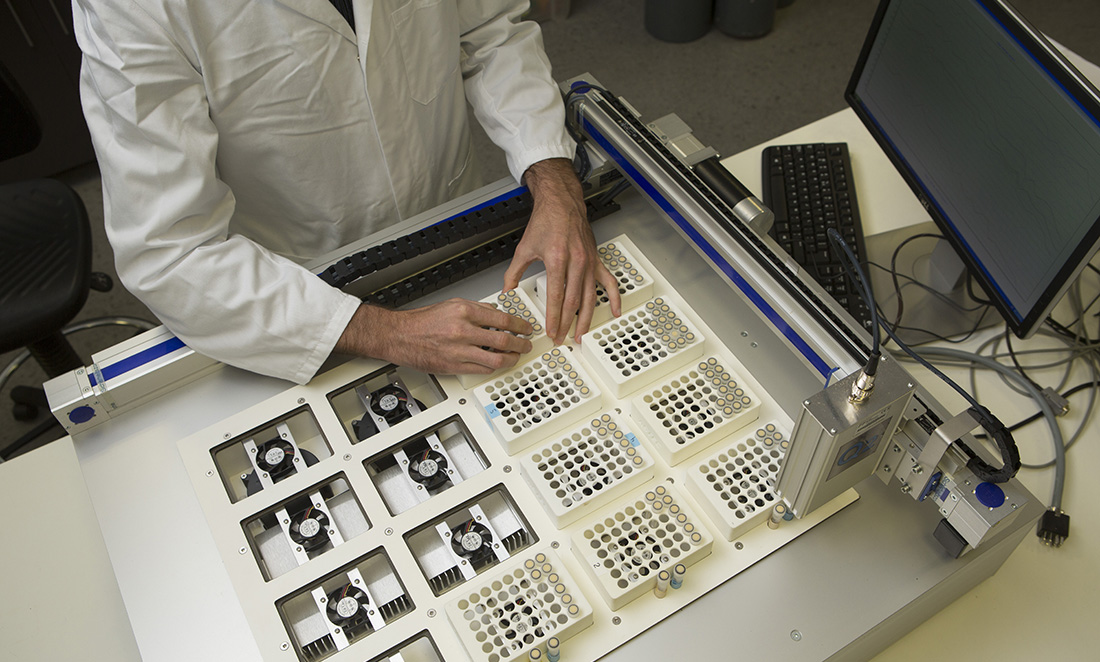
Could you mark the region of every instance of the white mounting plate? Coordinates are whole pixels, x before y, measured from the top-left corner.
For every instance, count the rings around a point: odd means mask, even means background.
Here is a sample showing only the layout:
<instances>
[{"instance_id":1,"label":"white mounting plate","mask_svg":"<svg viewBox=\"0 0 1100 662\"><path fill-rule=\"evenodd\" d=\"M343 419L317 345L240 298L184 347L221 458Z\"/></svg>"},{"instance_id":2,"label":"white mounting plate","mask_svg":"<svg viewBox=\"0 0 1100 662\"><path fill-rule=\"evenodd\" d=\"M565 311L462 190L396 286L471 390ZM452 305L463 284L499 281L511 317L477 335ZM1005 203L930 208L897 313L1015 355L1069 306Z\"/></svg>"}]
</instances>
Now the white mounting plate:
<instances>
[{"instance_id":1,"label":"white mounting plate","mask_svg":"<svg viewBox=\"0 0 1100 662\"><path fill-rule=\"evenodd\" d=\"M672 466L655 452L657 445L644 434L636 435L652 460L652 476L644 487L678 490L677 501L693 513L693 522L711 538L710 554L690 567L681 588L671 589L662 600L643 593L613 612L569 543L585 526L558 519L520 470L530 450L520 457L511 456L566 429L607 413L633 432L642 427L630 415L630 402L615 396L580 352L568 345L557 348L552 362L583 379L589 395L577 404L575 418L557 417L559 425L529 428L532 432L502 438L483 407L487 387L512 375L500 377L471 391L453 376L437 378L446 399L359 444L351 444L348 429L333 410L330 395L387 366L377 361L355 360L324 373L305 386L294 386L179 442L179 451L262 657L268 661L293 662L297 657L274 604L376 550L384 552L413 605L413 611L325 659L340 662L367 660L428 632L447 661L466 657L459 635L442 614L455 594L434 595L407 544L406 536L482 494L503 486L530 527L531 545L517 555L525 558L535 550L557 549L560 563L592 610L592 625L562 643L564 657L586 662L603 656L770 554L859 497L852 489L804 519L784 523L775 531L762 524L740 535L735 542L727 542L722 523L712 523L686 486L689 465ZM371 522L371 529L270 581L263 580L240 524L298 492L342 472ZM396 447L458 416L485 456L486 469L396 515L391 516L362 463ZM310 410L332 455L252 496L231 504L212 460L212 450L293 412ZM633 253L631 262L654 279L651 295L669 302L697 335L701 356L714 357L754 398L761 418L788 430L792 421L730 350L640 253ZM583 517L596 518L623 508L632 493L596 506ZM461 593L503 570L508 561L456 588ZM476 300L496 293L490 291L463 293Z\"/></svg>"}]
</instances>

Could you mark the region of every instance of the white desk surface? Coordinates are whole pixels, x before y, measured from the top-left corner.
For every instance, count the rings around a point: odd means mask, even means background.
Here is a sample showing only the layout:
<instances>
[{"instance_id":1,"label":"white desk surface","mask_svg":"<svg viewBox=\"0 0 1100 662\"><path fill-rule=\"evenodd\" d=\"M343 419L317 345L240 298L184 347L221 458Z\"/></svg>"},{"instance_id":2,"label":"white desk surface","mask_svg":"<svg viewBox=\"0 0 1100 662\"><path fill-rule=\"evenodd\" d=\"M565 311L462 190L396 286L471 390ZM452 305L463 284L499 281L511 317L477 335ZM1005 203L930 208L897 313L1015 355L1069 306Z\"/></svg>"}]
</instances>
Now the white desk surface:
<instances>
[{"instance_id":1,"label":"white desk surface","mask_svg":"<svg viewBox=\"0 0 1100 662\"><path fill-rule=\"evenodd\" d=\"M875 658L876 662L909 661L926 657L932 651L952 659L1033 660L1053 656L1072 660L1097 659L1096 646L1087 635L1095 626L1095 615L1100 612L1100 565L1097 561L1100 539L1100 486L1091 469L1100 465L1100 443L1096 442L1097 417L1093 415L1089 431L1068 454L1063 508L1071 517L1070 537L1061 548L1048 548L1029 535L995 575L967 593ZM750 190L761 191L761 153L765 146L819 142L848 142L865 235L874 234L931 220L853 111L846 109L722 161ZM996 377L984 375L979 380L979 399L1008 426L1037 410L1029 400L1014 393ZM1039 464L1053 458L1049 429L1040 421L1015 434L1024 463ZM961 398L923 368L907 363L922 384L942 402L962 410L967 407ZM1020 470L1019 479L1045 504L1049 504L1054 469ZM1089 396L1086 390L1071 398L1071 412L1060 420L1064 437L1068 439L1080 421ZM1089 79L1100 82L1100 68L1067 51L1067 56ZM1015 350L1055 347L1060 343L1037 336L1027 341L1014 341ZM1028 371L1036 381L1056 387L1062 378L1061 370ZM1003 326L984 331L957 348L973 351L987 338L1003 332ZM1094 294L1100 290L1100 278L1087 271L1082 278L1085 292ZM961 369L944 369L965 388L969 373ZM1065 388L1087 381L1085 370L1076 368ZM1055 311L1056 320L1072 319L1064 303Z\"/></svg>"},{"instance_id":2,"label":"white desk surface","mask_svg":"<svg viewBox=\"0 0 1100 662\"><path fill-rule=\"evenodd\" d=\"M286 384L224 369L188 387L187 392L167 395L101 429L92 429L77 439L77 452L138 644L147 659L204 659L214 641L223 659L254 660L257 652L202 515L188 485L176 485L183 470L174 440L280 392ZM1073 517L1072 535L1064 547L1052 551L1029 536L996 574L880 655L878 660L909 660L926 656L930 650L955 657L1031 659L1057 652L1067 659L1091 659L1092 646L1084 636L1100 606L1095 555L1100 517L1091 507L1098 493L1085 469L1100 462L1100 450L1094 440L1086 439L1071 451L1064 506ZM926 220L924 212L851 112L846 110L777 139L775 143L843 140L851 144L859 199L868 232L878 232ZM982 385L981 396L1008 423L1034 410L992 379ZM760 145L725 162L749 187L759 191ZM1025 461L1041 461L1049 458L1049 440L1038 425L1018 435ZM1052 471L1024 472L1020 478L1039 498L1048 499ZM203 403L201 417L182 419L172 411L182 399ZM194 615L194 623L173 623L162 617L165 596L170 596L171 610ZM963 404L929 377L921 381L945 403ZM122 466L141 469L121 471Z\"/></svg>"},{"instance_id":3,"label":"white desk surface","mask_svg":"<svg viewBox=\"0 0 1100 662\"><path fill-rule=\"evenodd\" d=\"M123 601L71 438L66 437L0 465L0 499L8 510L0 552L0 659L24 662L87 659L93 658L117 662L141 660Z\"/></svg>"}]
</instances>

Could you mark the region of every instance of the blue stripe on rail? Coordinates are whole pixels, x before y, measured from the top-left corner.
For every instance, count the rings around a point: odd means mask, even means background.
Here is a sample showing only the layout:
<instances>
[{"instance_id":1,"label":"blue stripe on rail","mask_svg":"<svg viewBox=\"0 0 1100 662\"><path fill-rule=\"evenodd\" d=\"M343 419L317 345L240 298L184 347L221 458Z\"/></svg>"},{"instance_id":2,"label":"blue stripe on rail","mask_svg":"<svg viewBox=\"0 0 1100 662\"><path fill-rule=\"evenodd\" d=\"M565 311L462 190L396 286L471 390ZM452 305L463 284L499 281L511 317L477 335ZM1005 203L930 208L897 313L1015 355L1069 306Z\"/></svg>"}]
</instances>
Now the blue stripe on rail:
<instances>
[{"instance_id":1,"label":"blue stripe on rail","mask_svg":"<svg viewBox=\"0 0 1100 662\"><path fill-rule=\"evenodd\" d=\"M176 337L172 337L160 343L117 362L109 365L94 373L89 373L89 379L92 386L96 386L98 382L98 377L101 376L105 382L131 371L142 367L179 349L185 347L185 343Z\"/></svg>"},{"instance_id":2,"label":"blue stripe on rail","mask_svg":"<svg viewBox=\"0 0 1100 662\"><path fill-rule=\"evenodd\" d=\"M829 366L787 322L745 279L688 221L613 145L588 120L584 120L584 127L588 134L593 138L630 178L637 182L646 194L677 224L720 270L733 283L798 350L821 375L827 379L837 369Z\"/></svg>"}]
</instances>

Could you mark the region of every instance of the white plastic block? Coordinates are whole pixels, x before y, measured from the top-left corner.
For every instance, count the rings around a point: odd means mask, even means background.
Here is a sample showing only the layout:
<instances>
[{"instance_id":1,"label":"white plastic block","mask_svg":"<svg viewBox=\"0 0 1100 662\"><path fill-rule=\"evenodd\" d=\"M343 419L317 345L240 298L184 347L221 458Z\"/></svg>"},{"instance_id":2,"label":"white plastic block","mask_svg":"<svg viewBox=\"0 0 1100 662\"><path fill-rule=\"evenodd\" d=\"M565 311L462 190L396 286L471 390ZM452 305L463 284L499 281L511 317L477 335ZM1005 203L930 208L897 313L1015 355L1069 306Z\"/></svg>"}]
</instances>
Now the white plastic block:
<instances>
[{"instance_id":1,"label":"white plastic block","mask_svg":"<svg viewBox=\"0 0 1100 662\"><path fill-rule=\"evenodd\" d=\"M533 328L533 333L522 337L530 341L533 347L527 356L537 356L550 350L553 346L553 340L546 335L544 320L537 306L523 289L517 288L481 299L481 303L487 303L504 312L527 321ZM462 374L457 376L462 388L469 389L507 371L502 370L487 375L475 374Z\"/></svg>"},{"instance_id":2,"label":"white plastic block","mask_svg":"<svg viewBox=\"0 0 1100 662\"><path fill-rule=\"evenodd\" d=\"M654 440L654 447L667 463L675 465L757 419L761 400L745 386L739 377L725 368L717 358L709 357L669 379L644 391L631 400L631 415L648 437Z\"/></svg>"},{"instance_id":3,"label":"white plastic block","mask_svg":"<svg viewBox=\"0 0 1100 662\"><path fill-rule=\"evenodd\" d=\"M508 561L500 570L463 586L460 596L444 608L472 660L476 662L525 662L532 649L539 648L545 654L545 642L553 636L564 641L591 625L594 612L575 581L555 553L549 550Z\"/></svg>"},{"instance_id":4,"label":"white plastic block","mask_svg":"<svg viewBox=\"0 0 1100 662\"><path fill-rule=\"evenodd\" d=\"M768 518L779 499L773 488L789 446L789 437L774 424L769 423L708 457L688 472L688 490L696 499L704 512L726 539L732 541Z\"/></svg>"},{"instance_id":5,"label":"white plastic block","mask_svg":"<svg viewBox=\"0 0 1100 662\"><path fill-rule=\"evenodd\" d=\"M648 482L655 474L655 462L645 446L624 419L611 413L605 413L527 453L520 462L528 481L542 499L551 518L560 529L631 490Z\"/></svg>"},{"instance_id":6,"label":"white plastic block","mask_svg":"<svg viewBox=\"0 0 1100 662\"><path fill-rule=\"evenodd\" d=\"M642 304L651 297L654 284L654 278L644 270L635 256L642 254L625 235L621 235L597 247L601 260L618 282L622 310L628 310ZM591 322L591 328L600 325L612 319L608 296L604 288L597 283L597 298ZM537 276L535 288L541 311L546 311L546 274Z\"/></svg>"},{"instance_id":7,"label":"white plastic block","mask_svg":"<svg viewBox=\"0 0 1100 662\"><path fill-rule=\"evenodd\" d=\"M658 575L663 569L671 572L676 563L690 566L710 554L714 539L697 516L673 487L662 484L652 489L635 493L626 506L603 514L588 523L572 537L572 547L612 611L617 610L655 588Z\"/></svg>"},{"instance_id":8,"label":"white plastic block","mask_svg":"<svg viewBox=\"0 0 1100 662\"><path fill-rule=\"evenodd\" d=\"M512 455L545 438L598 412L601 407L601 391L580 364L572 359L570 349L556 347L505 375L476 388L473 395L485 411L488 422L507 452Z\"/></svg>"},{"instance_id":9,"label":"white plastic block","mask_svg":"<svg viewBox=\"0 0 1100 662\"><path fill-rule=\"evenodd\" d=\"M597 374L609 387L615 397L620 398L682 367L702 355L705 339L678 310L661 297L657 297L586 334L582 339L581 348L582 354Z\"/></svg>"}]
</instances>

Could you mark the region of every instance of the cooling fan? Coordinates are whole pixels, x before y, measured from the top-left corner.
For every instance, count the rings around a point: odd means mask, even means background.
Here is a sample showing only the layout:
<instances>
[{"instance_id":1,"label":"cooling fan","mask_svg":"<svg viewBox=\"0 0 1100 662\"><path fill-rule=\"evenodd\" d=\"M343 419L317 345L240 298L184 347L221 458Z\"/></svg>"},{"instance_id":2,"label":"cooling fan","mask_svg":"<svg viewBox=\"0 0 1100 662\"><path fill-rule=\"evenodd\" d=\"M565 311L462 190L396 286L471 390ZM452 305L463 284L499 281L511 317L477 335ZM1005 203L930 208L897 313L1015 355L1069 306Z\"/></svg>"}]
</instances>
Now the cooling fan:
<instances>
[{"instance_id":1,"label":"cooling fan","mask_svg":"<svg viewBox=\"0 0 1100 662\"><path fill-rule=\"evenodd\" d=\"M296 452L295 446L283 439L276 437L264 443L257 448L255 460L256 465L262 472L267 473L273 482L277 482L296 472L295 459L299 453L306 466L311 466L317 462L317 457L305 449L300 449ZM263 489L263 485L254 470L241 478L245 484L247 495L251 496Z\"/></svg>"},{"instance_id":2,"label":"cooling fan","mask_svg":"<svg viewBox=\"0 0 1100 662\"><path fill-rule=\"evenodd\" d=\"M322 546L329 541L329 518L325 512L312 506L304 511L292 517L288 529L290 538L308 552L312 551Z\"/></svg>"},{"instance_id":3,"label":"cooling fan","mask_svg":"<svg viewBox=\"0 0 1100 662\"><path fill-rule=\"evenodd\" d=\"M402 387L395 384L389 384L370 393L368 404L370 410L352 424L357 440L362 441L378 432L378 427L371 413L385 420L388 426L392 426L412 416L409 404L410 396ZM412 400L422 410L426 407L416 399Z\"/></svg>"},{"instance_id":4,"label":"cooling fan","mask_svg":"<svg viewBox=\"0 0 1100 662\"><path fill-rule=\"evenodd\" d=\"M366 619L369 606L369 600L365 592L352 584L348 583L327 595L326 613L329 620L337 626L347 629Z\"/></svg>"},{"instance_id":5,"label":"cooling fan","mask_svg":"<svg viewBox=\"0 0 1100 662\"><path fill-rule=\"evenodd\" d=\"M421 453L412 454L409 460L408 473L411 479L430 491L435 490L444 485L449 479L447 457L436 451L428 449Z\"/></svg>"},{"instance_id":6,"label":"cooling fan","mask_svg":"<svg viewBox=\"0 0 1100 662\"><path fill-rule=\"evenodd\" d=\"M461 557L473 560L477 560L491 553L493 541L492 534L486 526L472 519L452 529L451 544L453 552Z\"/></svg>"}]
</instances>

